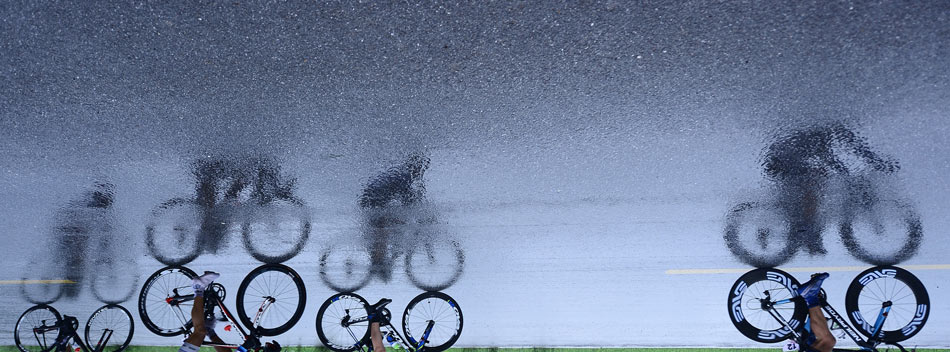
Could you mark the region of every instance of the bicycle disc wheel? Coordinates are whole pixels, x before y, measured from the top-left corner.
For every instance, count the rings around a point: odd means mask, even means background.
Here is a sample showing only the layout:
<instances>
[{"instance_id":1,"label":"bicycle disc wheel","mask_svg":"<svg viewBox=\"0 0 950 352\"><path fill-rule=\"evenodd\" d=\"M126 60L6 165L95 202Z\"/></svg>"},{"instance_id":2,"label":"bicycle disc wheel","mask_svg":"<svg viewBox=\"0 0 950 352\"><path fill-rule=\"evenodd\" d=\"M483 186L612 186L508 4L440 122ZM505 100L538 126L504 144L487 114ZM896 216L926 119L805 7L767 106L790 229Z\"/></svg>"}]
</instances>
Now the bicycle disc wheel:
<instances>
[{"instance_id":1,"label":"bicycle disc wheel","mask_svg":"<svg viewBox=\"0 0 950 352\"><path fill-rule=\"evenodd\" d=\"M807 309L805 302L797 298L797 290L800 284L795 278L783 271L772 268L760 268L748 272L740 277L734 284L729 292L727 306L732 323L745 336L755 341L766 343L775 343L789 338L792 334L792 330L782 324L763 307L763 303L774 304L775 311L793 328L797 331L803 330ZM782 304L776 302L792 299Z\"/></svg>"},{"instance_id":2,"label":"bicycle disc wheel","mask_svg":"<svg viewBox=\"0 0 950 352\"><path fill-rule=\"evenodd\" d=\"M306 244L310 234L311 228L310 218L308 210L299 200L294 199L288 200L276 199L265 204L248 206L247 213L250 219L242 225L243 242L248 252L256 259L265 263L280 263L290 259L297 255Z\"/></svg>"},{"instance_id":3,"label":"bicycle disc wheel","mask_svg":"<svg viewBox=\"0 0 950 352\"><path fill-rule=\"evenodd\" d=\"M901 262L915 255L922 241L923 233L919 217L910 206L898 201L880 201L848 218L840 224L839 231L843 243L847 250L856 258L864 262L874 265L893 265Z\"/></svg>"},{"instance_id":4,"label":"bicycle disc wheel","mask_svg":"<svg viewBox=\"0 0 950 352\"><path fill-rule=\"evenodd\" d=\"M338 242L330 244L321 255L319 262L319 272L321 280L330 288L338 292L353 292L365 286L370 280L373 267L372 259L365 246L353 243L346 243Z\"/></svg>"},{"instance_id":5,"label":"bicycle disc wheel","mask_svg":"<svg viewBox=\"0 0 950 352\"><path fill-rule=\"evenodd\" d=\"M402 321L403 331L409 343L417 347L430 321L434 323L425 345L425 351L442 351L452 346L460 336L463 325L463 317L462 312L457 302L445 293L439 292L425 292L412 299L404 312Z\"/></svg>"},{"instance_id":6,"label":"bicycle disc wheel","mask_svg":"<svg viewBox=\"0 0 950 352\"><path fill-rule=\"evenodd\" d=\"M259 325L263 336L274 336L287 331L296 324L302 315L306 304L306 290L300 275L291 268L281 264L265 264L255 269L245 277L239 287L236 298L237 311L239 318L245 326L252 330ZM264 312L259 312L265 302L272 299L271 303ZM255 314L254 318L248 316L248 311Z\"/></svg>"},{"instance_id":7,"label":"bicycle disc wheel","mask_svg":"<svg viewBox=\"0 0 950 352\"><path fill-rule=\"evenodd\" d=\"M90 317L86 324L84 336L86 344L92 349L107 352L117 352L125 350L131 341L134 331L134 326L133 319L129 311L123 307L115 304L108 304L96 310Z\"/></svg>"},{"instance_id":8,"label":"bicycle disc wheel","mask_svg":"<svg viewBox=\"0 0 950 352\"><path fill-rule=\"evenodd\" d=\"M890 342L900 342L908 339L918 333L927 321L931 309L928 294L925 288L918 278L905 269L892 266L878 266L866 270L858 275L851 283L846 294L846 308L849 318L858 331L870 338L875 324L885 302L892 302L891 308L878 336L881 341Z\"/></svg>"},{"instance_id":9,"label":"bicycle disc wheel","mask_svg":"<svg viewBox=\"0 0 950 352\"><path fill-rule=\"evenodd\" d=\"M367 308L369 304L364 298L354 293L338 293L327 299L319 308L316 318L316 328L319 340L329 349L339 352L350 352L358 349L361 342L369 338L369 322L364 319L368 316ZM365 320L345 327L342 323L347 315L349 322L360 318Z\"/></svg>"},{"instance_id":10,"label":"bicycle disc wheel","mask_svg":"<svg viewBox=\"0 0 950 352\"><path fill-rule=\"evenodd\" d=\"M138 310L144 326L150 331L161 336L175 336L185 333L192 325L190 313L194 301L183 302L176 306L169 305L167 299L175 294L172 290L177 290L179 295L186 295L193 294L192 281L197 275L190 269L180 266L170 266L158 270L146 280L140 293L138 303Z\"/></svg>"},{"instance_id":11,"label":"bicycle disc wheel","mask_svg":"<svg viewBox=\"0 0 950 352\"><path fill-rule=\"evenodd\" d=\"M146 228L146 244L151 255L160 262L166 265L180 265L185 264L197 258L200 253L199 242L198 240L202 230L202 217L205 211L191 199L175 198L163 203L151 213Z\"/></svg>"},{"instance_id":12,"label":"bicycle disc wheel","mask_svg":"<svg viewBox=\"0 0 950 352\"><path fill-rule=\"evenodd\" d=\"M54 329L46 331L46 329L41 329L37 332L36 328L54 326L58 324L62 318L58 312L50 306L41 303L26 310L18 319L15 326L14 335L15 343L19 350L23 352L45 352L53 350L56 346L54 344L59 333L59 329Z\"/></svg>"},{"instance_id":13,"label":"bicycle disc wheel","mask_svg":"<svg viewBox=\"0 0 950 352\"><path fill-rule=\"evenodd\" d=\"M783 264L789 260L796 254L798 247L793 239L789 237L791 226L783 212L774 205L751 202L737 204L727 215L724 237L725 243L734 256L743 262L758 268L774 267Z\"/></svg>"},{"instance_id":14,"label":"bicycle disc wheel","mask_svg":"<svg viewBox=\"0 0 950 352\"><path fill-rule=\"evenodd\" d=\"M407 276L416 287L426 291L439 291L447 288L454 284L462 274L464 265L464 253L457 241L441 236L434 235L432 236L424 236L419 244L410 246L405 256L405 269Z\"/></svg>"}]
</instances>

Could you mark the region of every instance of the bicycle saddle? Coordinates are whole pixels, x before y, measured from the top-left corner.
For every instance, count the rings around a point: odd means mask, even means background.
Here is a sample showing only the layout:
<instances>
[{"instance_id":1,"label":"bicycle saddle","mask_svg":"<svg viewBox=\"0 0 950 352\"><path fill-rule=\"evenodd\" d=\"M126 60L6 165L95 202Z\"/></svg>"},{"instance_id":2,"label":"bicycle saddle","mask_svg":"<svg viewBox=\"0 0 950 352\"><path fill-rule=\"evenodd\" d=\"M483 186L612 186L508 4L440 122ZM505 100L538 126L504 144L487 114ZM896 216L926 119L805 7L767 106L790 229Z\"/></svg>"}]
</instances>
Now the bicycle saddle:
<instances>
[{"instance_id":1,"label":"bicycle saddle","mask_svg":"<svg viewBox=\"0 0 950 352\"><path fill-rule=\"evenodd\" d=\"M384 298L383 298L375 304L369 306L368 309L371 312L377 312L384 308L387 305L392 302L392 299Z\"/></svg>"}]
</instances>

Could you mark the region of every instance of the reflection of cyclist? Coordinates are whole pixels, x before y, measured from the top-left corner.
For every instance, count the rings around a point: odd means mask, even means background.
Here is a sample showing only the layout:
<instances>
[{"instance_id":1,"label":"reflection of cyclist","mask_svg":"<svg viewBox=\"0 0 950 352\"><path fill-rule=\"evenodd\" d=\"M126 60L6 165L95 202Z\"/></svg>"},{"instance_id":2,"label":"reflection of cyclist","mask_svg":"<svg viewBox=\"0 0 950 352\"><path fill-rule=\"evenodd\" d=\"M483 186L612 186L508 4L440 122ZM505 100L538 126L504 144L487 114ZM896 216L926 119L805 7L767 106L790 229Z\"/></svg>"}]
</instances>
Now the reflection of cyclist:
<instances>
[{"instance_id":1,"label":"reflection of cyclist","mask_svg":"<svg viewBox=\"0 0 950 352\"><path fill-rule=\"evenodd\" d=\"M836 341L828 326L828 322L821 309L820 289L822 282L830 275L827 273L820 273L813 275L809 281L801 285L798 291L799 295L804 299L808 307L808 319L806 320L805 329L808 335L805 341L810 348L804 350L810 352L828 352L832 351Z\"/></svg>"},{"instance_id":2,"label":"reflection of cyclist","mask_svg":"<svg viewBox=\"0 0 950 352\"><path fill-rule=\"evenodd\" d=\"M217 335L214 330L216 321L214 316L205 316L204 311L204 293L211 283L221 275L214 272L206 271L204 274L193 279L193 287L195 295L191 312L191 320L193 324L193 331L183 343L178 352L198 352L206 336L210 338L212 342L219 343L224 343ZM247 340L236 350L241 352L248 351L255 351L261 347L258 339L253 336L249 336ZM281 351L280 345L275 341L266 344L263 348L263 352L277 352ZM224 347L214 347L215 352L227 352L232 350Z\"/></svg>"},{"instance_id":3,"label":"reflection of cyclist","mask_svg":"<svg viewBox=\"0 0 950 352\"><path fill-rule=\"evenodd\" d=\"M196 179L196 186L197 202L203 209L210 209L222 201L237 201L245 190L250 190L250 198L262 204L266 203L278 197L290 197L294 181L281 182L279 165L267 158L251 157L242 158L199 159L193 163L193 173ZM201 228L203 236L200 236L199 248L205 248L214 253L225 238L226 220L211 218L217 213L209 211L204 214Z\"/></svg>"},{"instance_id":4,"label":"reflection of cyclist","mask_svg":"<svg viewBox=\"0 0 950 352\"><path fill-rule=\"evenodd\" d=\"M818 200L821 195L823 186L830 177L836 175L849 176L852 171L865 167L878 171L890 173L900 169L896 161L879 156L872 151L865 140L839 122L801 129L778 139L765 150L762 165L767 176L782 188L781 193L790 218L796 223L793 229L801 235L800 239L811 254L822 254L826 252L822 244L817 218L818 212ZM765 238L758 239L764 244ZM759 236L765 236L764 232Z\"/></svg>"},{"instance_id":5,"label":"reflection of cyclist","mask_svg":"<svg viewBox=\"0 0 950 352\"><path fill-rule=\"evenodd\" d=\"M385 228L389 226L398 224L404 221L387 214L387 210L397 207L410 206L424 200L425 188L423 181L423 176L429 165L429 158L421 153L410 154L404 163L389 169L376 177L367 184L359 198L359 204L370 227L372 245L371 250L374 269L383 275L384 280L388 279L388 271L378 267L385 263L384 258L389 235Z\"/></svg>"},{"instance_id":6,"label":"reflection of cyclist","mask_svg":"<svg viewBox=\"0 0 950 352\"><path fill-rule=\"evenodd\" d=\"M69 202L67 206L58 212L56 216L56 229L58 234L62 236L57 242L59 250L58 255L62 256L66 265L65 278L75 282L82 282L84 268L84 260L87 256L87 252L94 250L105 256L115 255L115 253L100 253L109 249L100 245L111 243L112 238L90 238L91 233L97 236L107 236L112 232L113 220L108 218L114 198L114 186L110 183L96 182L92 189L85 191L80 197ZM68 297L75 297L79 292L79 285L67 285L64 290L64 294ZM104 248L87 248L91 240Z\"/></svg>"}]
</instances>

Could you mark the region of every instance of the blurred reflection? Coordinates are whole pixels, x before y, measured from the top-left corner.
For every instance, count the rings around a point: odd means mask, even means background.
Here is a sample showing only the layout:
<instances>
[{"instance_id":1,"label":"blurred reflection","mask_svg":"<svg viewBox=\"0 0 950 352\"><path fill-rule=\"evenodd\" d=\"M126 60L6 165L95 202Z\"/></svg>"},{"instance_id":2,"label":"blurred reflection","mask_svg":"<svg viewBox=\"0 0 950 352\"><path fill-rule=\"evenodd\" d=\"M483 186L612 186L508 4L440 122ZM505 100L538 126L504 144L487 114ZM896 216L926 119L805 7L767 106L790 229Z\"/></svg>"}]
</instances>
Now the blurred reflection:
<instances>
[{"instance_id":1,"label":"blurred reflection","mask_svg":"<svg viewBox=\"0 0 950 352\"><path fill-rule=\"evenodd\" d=\"M730 211L724 236L727 245L734 255L744 262L759 267L779 265L791 259L802 246L812 255L822 255L827 253L821 233L826 223L837 222L842 242L852 255L870 264L894 264L913 256L919 246L922 235L918 217L907 201L900 199L893 176L899 169L898 162L887 156L880 155L872 150L866 140L839 122L809 126L778 137L764 152L762 164L765 174L771 183L766 196L760 201L740 203Z\"/></svg>"},{"instance_id":2,"label":"blurred reflection","mask_svg":"<svg viewBox=\"0 0 950 352\"><path fill-rule=\"evenodd\" d=\"M302 200L293 195L296 180L282 175L280 166L276 161L261 157L201 158L192 164L193 174L196 180L196 195L194 199L174 198L164 202L153 210L146 227L146 242L153 257L165 264L178 265L190 262L203 252L215 253L227 243L228 233L239 225L245 247L251 255L262 262L273 263L283 262L297 255L306 243L310 230L309 212Z\"/></svg>"},{"instance_id":3,"label":"blurred reflection","mask_svg":"<svg viewBox=\"0 0 950 352\"><path fill-rule=\"evenodd\" d=\"M461 274L464 261L464 255L457 240L448 235L444 228L438 221L437 211L425 198L424 175L429 166L429 157L422 153L412 153L404 162L381 173L368 182L358 200L361 211L360 235L362 242L357 244L346 238L332 243L321 256L321 277L328 286L339 291L351 291L364 287L374 275L386 283L390 281L395 260L400 256L404 256L406 274L417 287L429 291L437 291L451 286Z\"/></svg>"},{"instance_id":4,"label":"blurred reflection","mask_svg":"<svg viewBox=\"0 0 950 352\"><path fill-rule=\"evenodd\" d=\"M44 255L33 255L24 279L43 280L68 280L74 282L65 284L44 282L24 284L22 292L27 300L36 303L51 303L64 295L71 298L78 296L83 285L89 281L94 297L105 303L118 303L128 300L132 295L137 284L138 273L128 268L135 268L134 252L128 248L129 239L126 233L117 229L118 223L113 207L114 187L111 183L97 182L79 197L71 201L56 213L49 246L51 253Z\"/></svg>"}]
</instances>

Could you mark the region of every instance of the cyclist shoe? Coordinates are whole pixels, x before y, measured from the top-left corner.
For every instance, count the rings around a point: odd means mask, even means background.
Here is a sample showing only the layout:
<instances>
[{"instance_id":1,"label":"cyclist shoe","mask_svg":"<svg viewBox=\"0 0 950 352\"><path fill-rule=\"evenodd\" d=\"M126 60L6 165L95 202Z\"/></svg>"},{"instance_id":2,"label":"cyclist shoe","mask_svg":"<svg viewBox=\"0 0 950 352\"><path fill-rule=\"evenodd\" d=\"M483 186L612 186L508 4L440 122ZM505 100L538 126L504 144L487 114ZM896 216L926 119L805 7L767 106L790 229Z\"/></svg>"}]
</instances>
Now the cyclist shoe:
<instances>
[{"instance_id":1,"label":"cyclist shoe","mask_svg":"<svg viewBox=\"0 0 950 352\"><path fill-rule=\"evenodd\" d=\"M371 316L370 322L374 322L378 323L383 324L387 323L387 319L382 313L386 305L392 302L392 300L387 298L383 298L378 302L370 306L367 308Z\"/></svg>"},{"instance_id":2,"label":"cyclist shoe","mask_svg":"<svg viewBox=\"0 0 950 352\"><path fill-rule=\"evenodd\" d=\"M215 280L221 275L215 272L209 271L205 271L205 273L193 279L193 284L192 286L196 294L203 293L206 288Z\"/></svg>"},{"instance_id":3,"label":"cyclist shoe","mask_svg":"<svg viewBox=\"0 0 950 352\"><path fill-rule=\"evenodd\" d=\"M830 276L828 273L817 273L812 275L811 279L807 282L801 285L798 291L799 296L803 297L807 304L808 308L812 308L818 306L820 303L820 292L823 281Z\"/></svg>"}]
</instances>

